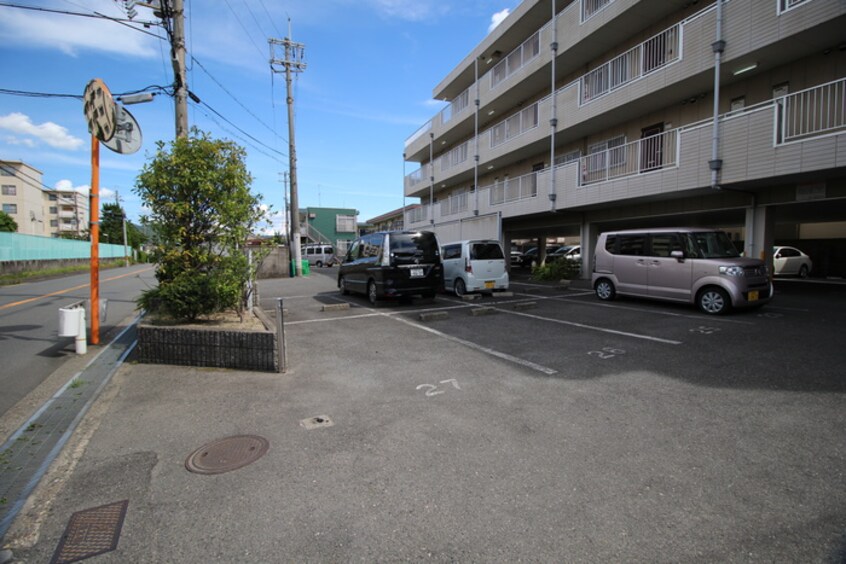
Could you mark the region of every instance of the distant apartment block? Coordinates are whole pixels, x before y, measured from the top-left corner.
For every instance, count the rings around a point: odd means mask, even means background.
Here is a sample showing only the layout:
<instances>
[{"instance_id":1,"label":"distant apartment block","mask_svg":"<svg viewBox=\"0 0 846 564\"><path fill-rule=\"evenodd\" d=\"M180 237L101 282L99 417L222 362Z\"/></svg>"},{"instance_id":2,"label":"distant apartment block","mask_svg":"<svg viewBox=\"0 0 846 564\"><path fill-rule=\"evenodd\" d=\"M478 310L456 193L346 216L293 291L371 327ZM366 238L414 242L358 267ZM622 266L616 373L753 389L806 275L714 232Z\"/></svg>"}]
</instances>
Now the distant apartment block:
<instances>
[{"instance_id":1,"label":"distant apartment block","mask_svg":"<svg viewBox=\"0 0 846 564\"><path fill-rule=\"evenodd\" d=\"M404 181L405 196L419 199L420 206L405 212L405 228L435 230L441 241L493 236L504 241L578 236L582 242L583 273L589 272L595 242L600 231L629 227L705 225L731 229L741 240L747 255L768 257L779 233L797 233L802 224L836 232L846 215L846 8L843 0L525 0L434 88L432 97L449 103L405 141L406 160L419 165Z\"/></svg>"},{"instance_id":2,"label":"distant apartment block","mask_svg":"<svg viewBox=\"0 0 846 564\"><path fill-rule=\"evenodd\" d=\"M18 232L23 234L56 237L66 233L82 237L88 232L89 214L89 203L88 196L75 191L50 190L42 184L42 172L27 164L20 161L0 161L0 202L3 211L10 215L18 225Z\"/></svg>"}]
</instances>

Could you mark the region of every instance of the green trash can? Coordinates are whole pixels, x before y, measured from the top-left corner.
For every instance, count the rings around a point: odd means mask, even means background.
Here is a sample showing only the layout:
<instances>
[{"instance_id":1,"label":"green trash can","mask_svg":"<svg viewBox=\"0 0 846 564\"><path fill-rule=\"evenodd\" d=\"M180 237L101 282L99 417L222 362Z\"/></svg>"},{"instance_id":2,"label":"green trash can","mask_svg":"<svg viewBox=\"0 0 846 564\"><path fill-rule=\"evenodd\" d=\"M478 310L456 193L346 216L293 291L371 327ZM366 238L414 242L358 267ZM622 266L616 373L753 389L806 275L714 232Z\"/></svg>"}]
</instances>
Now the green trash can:
<instances>
[{"instance_id":1,"label":"green trash can","mask_svg":"<svg viewBox=\"0 0 846 564\"><path fill-rule=\"evenodd\" d=\"M310 268L309 264L307 260L301 260L302 272L303 276L310 275ZM296 277L296 261L292 259L290 262L290 277Z\"/></svg>"}]
</instances>

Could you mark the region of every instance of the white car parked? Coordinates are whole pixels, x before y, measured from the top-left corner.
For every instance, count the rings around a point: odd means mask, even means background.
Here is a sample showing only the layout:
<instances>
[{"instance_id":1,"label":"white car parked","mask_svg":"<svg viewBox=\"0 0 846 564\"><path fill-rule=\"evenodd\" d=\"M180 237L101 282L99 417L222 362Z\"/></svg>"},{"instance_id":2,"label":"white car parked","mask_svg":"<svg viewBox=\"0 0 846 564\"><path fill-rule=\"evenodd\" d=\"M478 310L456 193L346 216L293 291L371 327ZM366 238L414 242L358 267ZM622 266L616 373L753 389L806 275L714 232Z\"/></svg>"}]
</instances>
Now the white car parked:
<instances>
[{"instance_id":1,"label":"white car parked","mask_svg":"<svg viewBox=\"0 0 846 564\"><path fill-rule=\"evenodd\" d=\"M453 291L458 297L470 292L482 292L505 291L509 288L509 277L506 269L505 256L498 240L468 240L455 242L443 245L441 255L444 271L444 286L447 291Z\"/></svg>"},{"instance_id":2,"label":"white car parked","mask_svg":"<svg viewBox=\"0 0 846 564\"><path fill-rule=\"evenodd\" d=\"M811 272L813 265L811 258L800 250L793 247L785 246L778 246L773 249L774 276L796 275L802 278L806 278Z\"/></svg>"}]
</instances>

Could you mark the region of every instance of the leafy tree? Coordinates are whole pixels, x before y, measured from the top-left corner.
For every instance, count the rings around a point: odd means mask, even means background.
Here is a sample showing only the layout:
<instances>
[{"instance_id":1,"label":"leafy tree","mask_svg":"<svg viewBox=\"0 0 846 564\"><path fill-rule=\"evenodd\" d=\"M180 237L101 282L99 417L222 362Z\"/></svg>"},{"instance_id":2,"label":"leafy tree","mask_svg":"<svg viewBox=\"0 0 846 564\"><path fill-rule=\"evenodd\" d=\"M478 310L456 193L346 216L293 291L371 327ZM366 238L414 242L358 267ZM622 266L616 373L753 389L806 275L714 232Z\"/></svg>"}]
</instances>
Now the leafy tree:
<instances>
[{"instance_id":1,"label":"leafy tree","mask_svg":"<svg viewBox=\"0 0 846 564\"><path fill-rule=\"evenodd\" d=\"M100 243L123 244L123 218L125 213L122 207L116 203L104 203L101 208L100 217ZM127 236L127 244L130 248L137 249L146 241L146 236L142 233L140 229L128 220L126 224Z\"/></svg>"},{"instance_id":2,"label":"leafy tree","mask_svg":"<svg viewBox=\"0 0 846 564\"><path fill-rule=\"evenodd\" d=\"M230 309L243 313L247 283L253 275L242 248L254 227L264 215L259 205L261 198L250 194L251 175L246 170L244 149L229 140L214 140L205 132L192 128L190 136L178 139L168 144L158 141L156 154L142 169L134 189L151 213L142 220L152 229L154 243L152 258L157 264L156 275L159 287L144 292L138 304L149 311L160 312L181 320L194 320L201 316Z\"/></svg>"},{"instance_id":3,"label":"leafy tree","mask_svg":"<svg viewBox=\"0 0 846 564\"><path fill-rule=\"evenodd\" d=\"M15 220L8 214L6 212L0 211L0 232L17 232L18 226Z\"/></svg>"}]
</instances>

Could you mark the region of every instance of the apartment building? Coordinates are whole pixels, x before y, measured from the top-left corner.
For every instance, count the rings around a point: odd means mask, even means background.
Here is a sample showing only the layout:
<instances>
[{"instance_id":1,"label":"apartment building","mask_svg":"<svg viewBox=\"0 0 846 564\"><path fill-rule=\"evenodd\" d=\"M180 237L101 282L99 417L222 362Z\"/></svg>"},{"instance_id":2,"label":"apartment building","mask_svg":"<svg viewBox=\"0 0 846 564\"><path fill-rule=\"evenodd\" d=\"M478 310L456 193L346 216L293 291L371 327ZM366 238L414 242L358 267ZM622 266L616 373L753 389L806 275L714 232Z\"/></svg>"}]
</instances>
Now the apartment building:
<instances>
[{"instance_id":1,"label":"apartment building","mask_svg":"<svg viewBox=\"0 0 846 564\"><path fill-rule=\"evenodd\" d=\"M420 165L404 179L405 196L419 198L421 206L406 212L406 228L436 230L441 241L494 236L507 245L515 239L581 238L584 274L590 272L593 247L600 231L617 228L679 225L724 227L738 236L747 255L769 258L778 232L796 232L804 223L842 234L846 209L846 4L841 0L525 0L433 89L433 97L449 104L405 141L405 160Z\"/></svg>"},{"instance_id":2,"label":"apartment building","mask_svg":"<svg viewBox=\"0 0 846 564\"><path fill-rule=\"evenodd\" d=\"M0 161L0 203L2 210L11 216L18 225L18 232L23 234L53 237L69 234L80 237L87 233L89 220L89 203L88 196L72 190L51 190L43 185L41 171L21 161L5 161Z\"/></svg>"}]
</instances>

